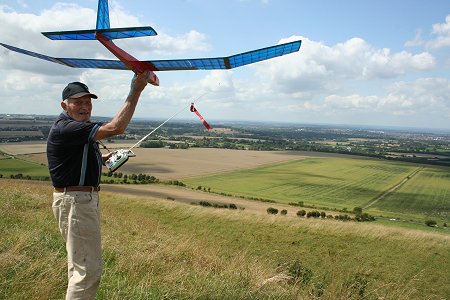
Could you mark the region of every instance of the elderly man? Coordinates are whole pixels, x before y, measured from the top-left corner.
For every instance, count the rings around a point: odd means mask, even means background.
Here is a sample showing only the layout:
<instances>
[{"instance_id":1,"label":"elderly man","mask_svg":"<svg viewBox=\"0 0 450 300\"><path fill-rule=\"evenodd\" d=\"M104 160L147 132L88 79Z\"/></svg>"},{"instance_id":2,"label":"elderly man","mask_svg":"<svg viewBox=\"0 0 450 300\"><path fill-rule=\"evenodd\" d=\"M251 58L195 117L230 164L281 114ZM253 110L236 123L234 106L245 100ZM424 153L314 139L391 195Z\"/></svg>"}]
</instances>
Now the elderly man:
<instances>
[{"instance_id":1,"label":"elderly man","mask_svg":"<svg viewBox=\"0 0 450 300\"><path fill-rule=\"evenodd\" d=\"M58 222L60 231L66 243L68 266L68 284L66 299L94 299L100 281L102 269L100 223L98 204L102 163L112 154L102 155L96 141L123 133L127 127L133 115L141 93L145 89L151 73L145 72L134 76L129 93L124 104L112 121L104 124L90 122L92 107L91 98L97 99L96 95L91 93L85 84L78 82L69 83L63 91L61 106L63 111L53 125L48 136L47 149L48 166L54 188L53 199L53 212Z\"/></svg>"}]
</instances>

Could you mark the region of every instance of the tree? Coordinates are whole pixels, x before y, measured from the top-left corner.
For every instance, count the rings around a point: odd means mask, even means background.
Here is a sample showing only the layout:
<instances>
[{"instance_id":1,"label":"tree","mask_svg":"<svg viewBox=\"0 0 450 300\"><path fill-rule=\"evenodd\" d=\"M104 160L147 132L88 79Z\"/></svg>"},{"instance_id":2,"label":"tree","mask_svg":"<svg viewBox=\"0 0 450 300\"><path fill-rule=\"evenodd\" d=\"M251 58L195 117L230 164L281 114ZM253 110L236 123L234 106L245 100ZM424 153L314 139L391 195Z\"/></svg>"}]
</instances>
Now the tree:
<instances>
[{"instance_id":1,"label":"tree","mask_svg":"<svg viewBox=\"0 0 450 300\"><path fill-rule=\"evenodd\" d=\"M361 215L363 210L361 207L355 207L353 210L353 212L357 215Z\"/></svg>"},{"instance_id":2,"label":"tree","mask_svg":"<svg viewBox=\"0 0 450 300\"><path fill-rule=\"evenodd\" d=\"M270 207L267 209L267 213L270 214L278 214L278 209Z\"/></svg>"},{"instance_id":3,"label":"tree","mask_svg":"<svg viewBox=\"0 0 450 300\"><path fill-rule=\"evenodd\" d=\"M304 217L306 215L306 211L304 210L300 210L297 212L297 216L302 217Z\"/></svg>"},{"instance_id":4,"label":"tree","mask_svg":"<svg viewBox=\"0 0 450 300\"><path fill-rule=\"evenodd\" d=\"M321 214L319 211L310 211L306 214L307 218L309 218L311 217L318 218L322 215Z\"/></svg>"},{"instance_id":5,"label":"tree","mask_svg":"<svg viewBox=\"0 0 450 300\"><path fill-rule=\"evenodd\" d=\"M425 224L430 227L435 227L437 224L437 222L433 220L429 220L425 221Z\"/></svg>"}]
</instances>

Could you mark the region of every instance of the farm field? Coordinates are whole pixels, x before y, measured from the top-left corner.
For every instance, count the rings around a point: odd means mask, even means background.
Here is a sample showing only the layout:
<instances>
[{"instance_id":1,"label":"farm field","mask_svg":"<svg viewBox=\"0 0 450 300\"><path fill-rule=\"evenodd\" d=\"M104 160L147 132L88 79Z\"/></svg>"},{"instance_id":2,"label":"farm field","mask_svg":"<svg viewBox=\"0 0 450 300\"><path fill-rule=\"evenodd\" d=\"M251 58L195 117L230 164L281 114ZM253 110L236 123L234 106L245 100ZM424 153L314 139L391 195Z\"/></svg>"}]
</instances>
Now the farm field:
<instances>
[{"instance_id":1,"label":"farm field","mask_svg":"<svg viewBox=\"0 0 450 300\"><path fill-rule=\"evenodd\" d=\"M32 142L8 143L4 143L0 144L0 151L13 155L29 154L36 153L45 153L46 149L46 141L44 141L38 142L34 141Z\"/></svg>"},{"instance_id":2,"label":"farm field","mask_svg":"<svg viewBox=\"0 0 450 300\"><path fill-rule=\"evenodd\" d=\"M10 175L14 175L21 174L25 177L25 176L29 176L34 179L40 179L51 176L49 174L48 168L45 166L36 162L19 159L14 159L7 157L0 156L0 173L2 177L10 177Z\"/></svg>"},{"instance_id":3,"label":"farm field","mask_svg":"<svg viewBox=\"0 0 450 300\"><path fill-rule=\"evenodd\" d=\"M447 273L450 256L450 240L448 235L405 229L391 228L370 223L329 221L268 215L255 215L239 210L222 210L189 205L147 197L129 196L101 191L101 214L104 272L97 299L343 299L424 299L437 300L450 298ZM48 189L48 184L2 179L0 183L0 231L2 235L0 242L0 269L1 295L6 299L62 299L65 291L67 276L64 246L51 210L51 193Z\"/></svg>"},{"instance_id":4,"label":"farm field","mask_svg":"<svg viewBox=\"0 0 450 300\"><path fill-rule=\"evenodd\" d=\"M310 156L323 156L328 154L309 152L243 151L209 148L174 149L158 148L138 148L133 150L137 156L130 159L124 166L120 168L120 172L131 174L133 173L137 174L141 173L151 175L161 179L172 179L179 180L188 177L214 174L232 170L251 168L267 164L298 159ZM46 143L11 143L9 144L0 144L0 150L13 155L18 155L25 159L46 164ZM135 142L120 142L107 145L112 149L130 147ZM105 167L104 172L108 172Z\"/></svg>"},{"instance_id":5,"label":"farm field","mask_svg":"<svg viewBox=\"0 0 450 300\"><path fill-rule=\"evenodd\" d=\"M374 210L395 212L400 213L414 213L421 212L425 214L425 217L438 217L445 220L450 220L450 168L427 167L422 169L412 178L406 182L397 190L373 205Z\"/></svg>"},{"instance_id":6,"label":"farm field","mask_svg":"<svg viewBox=\"0 0 450 300\"><path fill-rule=\"evenodd\" d=\"M392 216L391 212L395 212L396 216L409 217L423 221L424 217L431 216L445 221L449 221L450 202L448 197L450 190L449 169L428 166L424 168L418 165L388 161L349 159L333 157L327 158L310 158L251 169L204 177L187 179L183 181L191 187L201 186L216 192L270 200L285 203L296 203L303 201L304 205L311 206L324 207L334 210L346 209L350 211L355 207L363 207L407 178L406 183L373 206L368 207L365 211L379 215ZM410 202L407 208L401 199L405 199L405 193L416 193L415 197L420 200Z\"/></svg>"}]
</instances>

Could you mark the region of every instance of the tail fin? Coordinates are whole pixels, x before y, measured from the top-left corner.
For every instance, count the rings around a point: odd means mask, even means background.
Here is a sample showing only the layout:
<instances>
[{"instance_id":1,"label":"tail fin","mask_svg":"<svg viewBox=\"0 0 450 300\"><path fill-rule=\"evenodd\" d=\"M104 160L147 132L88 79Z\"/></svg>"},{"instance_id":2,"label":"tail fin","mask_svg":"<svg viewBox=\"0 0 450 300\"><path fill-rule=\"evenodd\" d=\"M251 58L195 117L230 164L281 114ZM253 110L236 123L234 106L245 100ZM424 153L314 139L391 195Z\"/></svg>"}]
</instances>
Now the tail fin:
<instances>
[{"instance_id":1,"label":"tail fin","mask_svg":"<svg viewBox=\"0 0 450 300\"><path fill-rule=\"evenodd\" d=\"M98 4L97 17L96 29L108 29L110 28L109 11L108 4L108 0L99 0Z\"/></svg>"}]
</instances>

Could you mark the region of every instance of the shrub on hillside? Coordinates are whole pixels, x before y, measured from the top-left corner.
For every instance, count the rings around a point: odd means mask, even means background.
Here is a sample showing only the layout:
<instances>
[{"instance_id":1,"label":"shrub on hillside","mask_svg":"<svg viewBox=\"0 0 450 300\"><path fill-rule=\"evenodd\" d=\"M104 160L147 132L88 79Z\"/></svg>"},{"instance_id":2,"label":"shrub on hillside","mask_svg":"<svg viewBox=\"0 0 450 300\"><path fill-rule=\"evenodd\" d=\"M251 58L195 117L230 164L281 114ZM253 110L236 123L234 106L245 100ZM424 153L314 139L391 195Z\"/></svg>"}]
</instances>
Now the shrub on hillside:
<instances>
[{"instance_id":1,"label":"shrub on hillside","mask_svg":"<svg viewBox=\"0 0 450 300\"><path fill-rule=\"evenodd\" d=\"M437 222L433 220L429 220L425 221L425 224L430 227L435 227L437 224Z\"/></svg>"},{"instance_id":2,"label":"shrub on hillside","mask_svg":"<svg viewBox=\"0 0 450 300\"><path fill-rule=\"evenodd\" d=\"M200 200L199 205L206 207L209 207L213 205L209 202L207 201L206 201L201 201Z\"/></svg>"},{"instance_id":3,"label":"shrub on hillside","mask_svg":"<svg viewBox=\"0 0 450 300\"><path fill-rule=\"evenodd\" d=\"M321 215L322 214L318 211L310 211L306 214L307 218L313 217L314 218L319 218Z\"/></svg>"},{"instance_id":4,"label":"shrub on hillside","mask_svg":"<svg viewBox=\"0 0 450 300\"><path fill-rule=\"evenodd\" d=\"M292 277L292 282L290 283L297 283L308 284L311 280L313 276L313 272L308 268L302 265L298 259L297 259L289 266L288 271L288 275Z\"/></svg>"},{"instance_id":5,"label":"shrub on hillside","mask_svg":"<svg viewBox=\"0 0 450 300\"><path fill-rule=\"evenodd\" d=\"M363 210L361 207L355 207L353 210L353 212L357 215L361 215Z\"/></svg>"},{"instance_id":6,"label":"shrub on hillside","mask_svg":"<svg viewBox=\"0 0 450 300\"><path fill-rule=\"evenodd\" d=\"M234 204L229 204L229 208L232 209L237 209L237 206Z\"/></svg>"},{"instance_id":7,"label":"shrub on hillside","mask_svg":"<svg viewBox=\"0 0 450 300\"><path fill-rule=\"evenodd\" d=\"M278 209L270 207L267 209L267 213L270 214L278 214Z\"/></svg>"},{"instance_id":8,"label":"shrub on hillside","mask_svg":"<svg viewBox=\"0 0 450 300\"><path fill-rule=\"evenodd\" d=\"M361 213L363 214L359 214L355 216L355 220L359 222L374 221L375 221L375 217L370 215L367 213Z\"/></svg>"},{"instance_id":9,"label":"shrub on hillside","mask_svg":"<svg viewBox=\"0 0 450 300\"><path fill-rule=\"evenodd\" d=\"M302 217L304 217L306 215L306 211L304 210L300 210L296 212L297 216Z\"/></svg>"},{"instance_id":10,"label":"shrub on hillside","mask_svg":"<svg viewBox=\"0 0 450 300\"><path fill-rule=\"evenodd\" d=\"M281 210L280 214L283 215L287 215L287 210L283 209L284 210Z\"/></svg>"},{"instance_id":11,"label":"shrub on hillside","mask_svg":"<svg viewBox=\"0 0 450 300\"><path fill-rule=\"evenodd\" d=\"M369 283L369 278L365 275L360 273L356 273L345 282L344 285L350 292L352 296L354 295L359 299L366 299L366 290Z\"/></svg>"},{"instance_id":12,"label":"shrub on hillside","mask_svg":"<svg viewBox=\"0 0 450 300\"><path fill-rule=\"evenodd\" d=\"M351 217L346 214L344 215L336 215L333 217L337 220L346 221L350 221L351 219Z\"/></svg>"}]
</instances>

